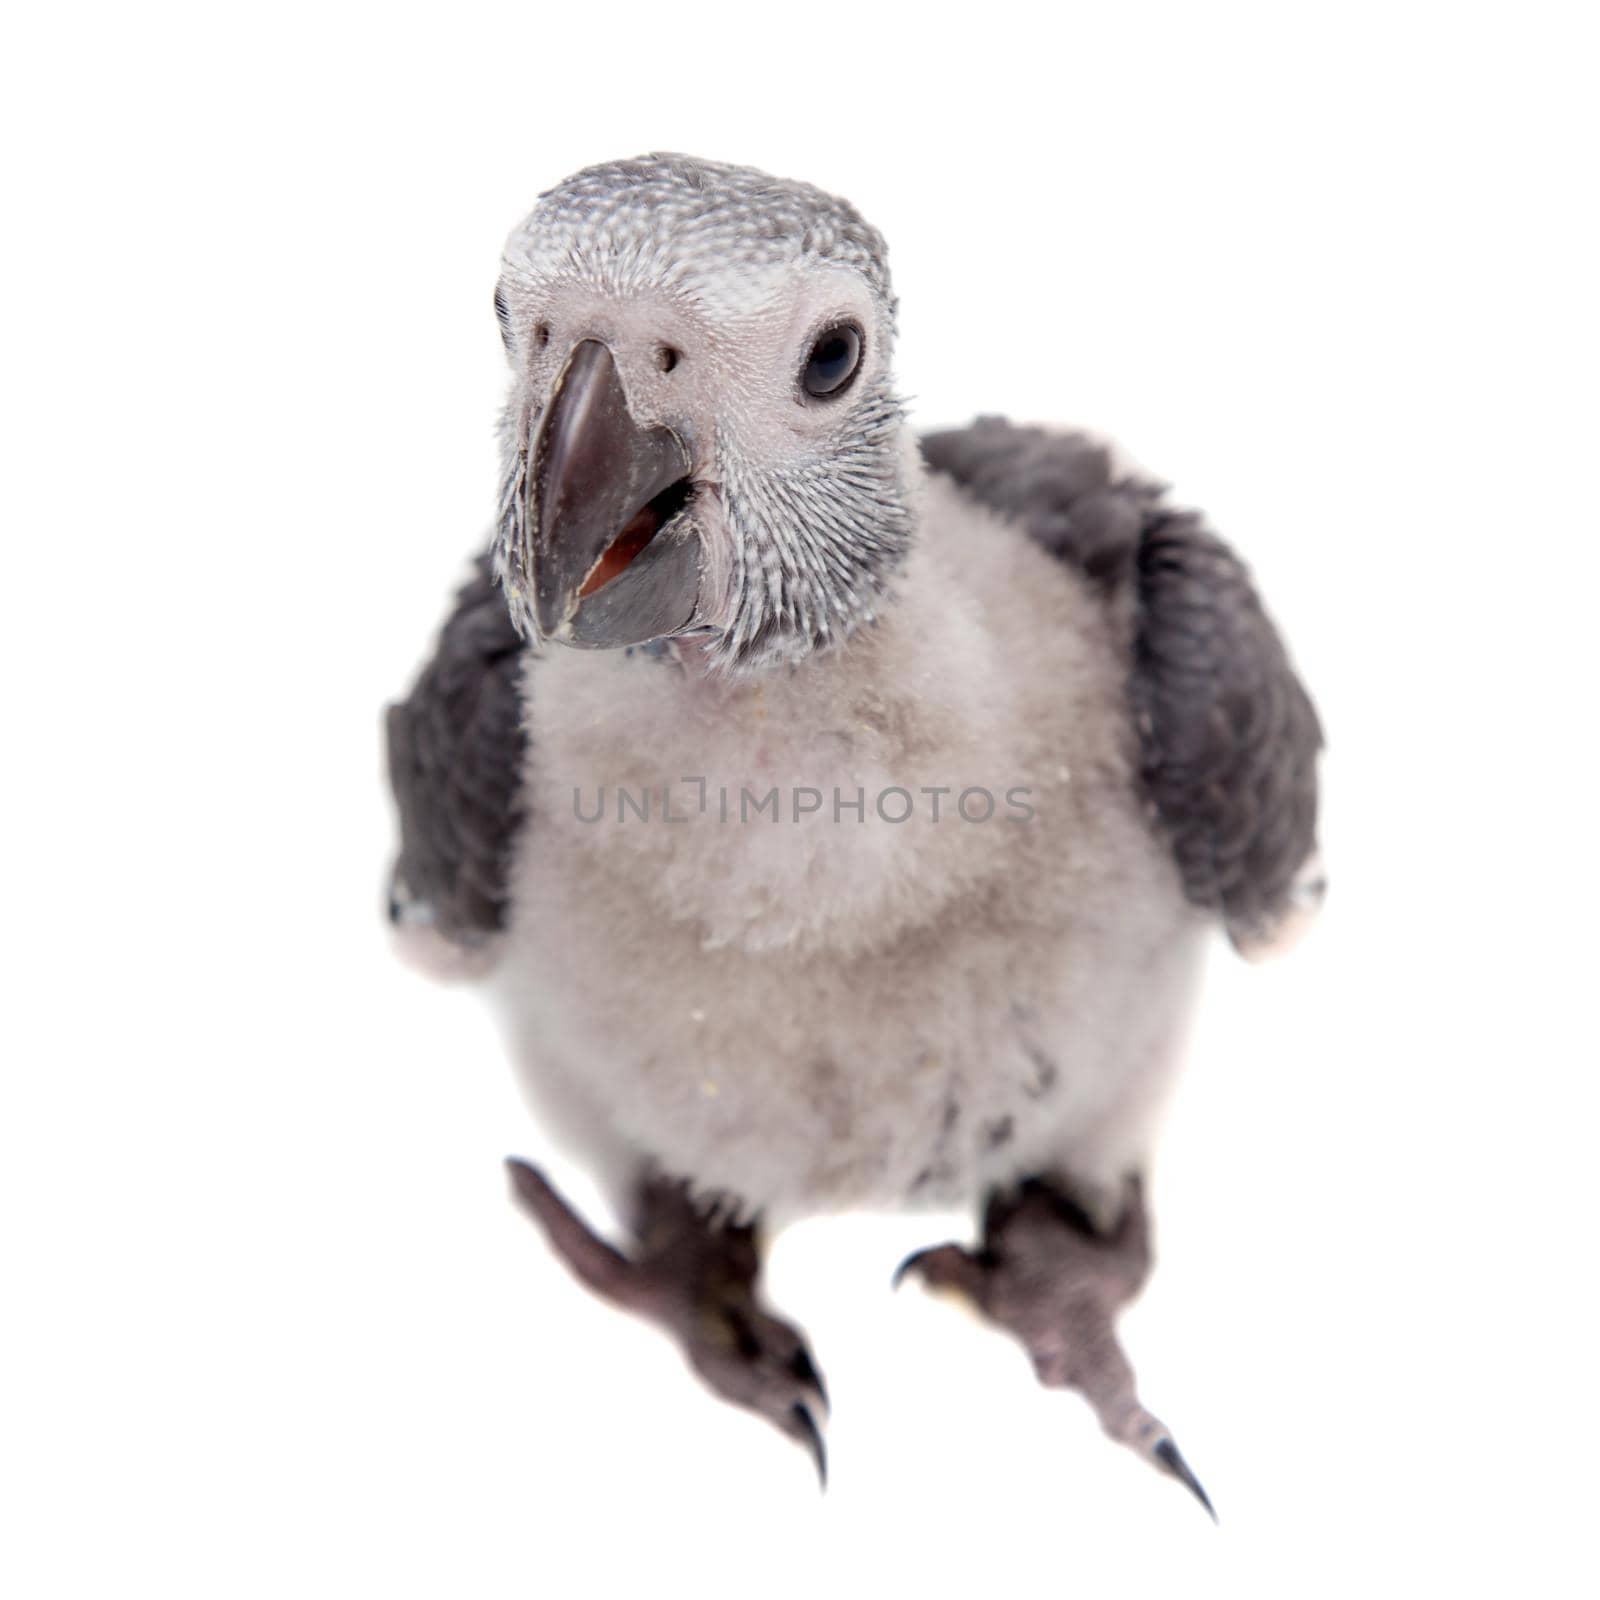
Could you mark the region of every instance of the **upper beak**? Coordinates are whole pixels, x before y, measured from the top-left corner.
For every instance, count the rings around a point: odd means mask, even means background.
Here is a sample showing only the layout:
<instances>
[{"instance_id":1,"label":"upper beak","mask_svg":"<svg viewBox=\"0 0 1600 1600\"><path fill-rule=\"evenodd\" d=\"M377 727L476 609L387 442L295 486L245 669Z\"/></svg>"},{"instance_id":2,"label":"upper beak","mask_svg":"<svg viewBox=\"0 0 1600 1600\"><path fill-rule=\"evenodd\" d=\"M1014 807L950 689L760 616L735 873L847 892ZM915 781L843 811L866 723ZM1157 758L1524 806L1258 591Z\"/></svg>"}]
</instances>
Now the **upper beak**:
<instances>
[{"instance_id":1,"label":"upper beak","mask_svg":"<svg viewBox=\"0 0 1600 1600\"><path fill-rule=\"evenodd\" d=\"M690 459L682 440L667 427L642 428L632 419L612 354L604 343L587 338L576 345L555 384L532 447L528 510L536 613L540 634L572 644L600 647L640 643L682 631L694 617L699 587L699 541L682 530L656 537L688 500Z\"/></svg>"}]
</instances>

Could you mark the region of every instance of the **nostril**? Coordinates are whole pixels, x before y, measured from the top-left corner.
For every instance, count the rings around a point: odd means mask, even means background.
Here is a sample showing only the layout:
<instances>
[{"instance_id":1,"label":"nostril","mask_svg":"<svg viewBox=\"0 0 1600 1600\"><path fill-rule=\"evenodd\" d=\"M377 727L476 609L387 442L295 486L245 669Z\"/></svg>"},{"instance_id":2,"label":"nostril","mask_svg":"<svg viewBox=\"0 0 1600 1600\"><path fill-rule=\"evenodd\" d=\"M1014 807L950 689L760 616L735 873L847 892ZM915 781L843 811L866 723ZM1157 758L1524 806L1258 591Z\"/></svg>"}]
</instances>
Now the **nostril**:
<instances>
[{"instance_id":1,"label":"nostril","mask_svg":"<svg viewBox=\"0 0 1600 1600\"><path fill-rule=\"evenodd\" d=\"M550 329L547 323L541 322L534 328L534 339L537 346L542 348L548 344L550 336Z\"/></svg>"},{"instance_id":2,"label":"nostril","mask_svg":"<svg viewBox=\"0 0 1600 1600\"><path fill-rule=\"evenodd\" d=\"M655 356L655 364L659 370L665 373L671 372L679 362L680 354L676 349L668 345L662 345L657 348Z\"/></svg>"}]
</instances>

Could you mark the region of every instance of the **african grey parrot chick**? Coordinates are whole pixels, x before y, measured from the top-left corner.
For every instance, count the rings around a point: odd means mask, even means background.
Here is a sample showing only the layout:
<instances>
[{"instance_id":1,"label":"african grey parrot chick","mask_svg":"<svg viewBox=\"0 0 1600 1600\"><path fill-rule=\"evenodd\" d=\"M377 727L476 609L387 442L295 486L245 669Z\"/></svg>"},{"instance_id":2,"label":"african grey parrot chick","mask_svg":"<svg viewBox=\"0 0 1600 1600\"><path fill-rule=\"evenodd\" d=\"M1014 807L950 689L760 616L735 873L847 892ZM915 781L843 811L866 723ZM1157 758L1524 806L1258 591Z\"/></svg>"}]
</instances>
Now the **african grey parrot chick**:
<instances>
[{"instance_id":1,"label":"african grey parrot chick","mask_svg":"<svg viewBox=\"0 0 1600 1600\"><path fill-rule=\"evenodd\" d=\"M402 834L391 905L405 945L436 969L474 972L495 1000L527 1088L555 1133L591 1162L634 1227L622 1249L599 1240L534 1168L513 1162L515 1191L580 1279L671 1329L706 1382L822 1453L823 1383L802 1336L759 1304L760 1227L847 1207L982 1205L982 1245L922 1251L901 1269L961 1289L1028 1348L1043 1382L1080 1388L1108 1432L1204 1497L1165 1427L1141 1405L1113 1323L1149 1270L1141 1180L1208 929L1219 920L1242 950L1267 949L1315 907L1316 716L1241 565L1214 535L1088 437L989 420L917 441L892 390L893 300L882 238L844 201L747 169L661 154L587 169L548 192L509 240L495 302L511 367L499 530L387 732Z\"/></svg>"}]
</instances>

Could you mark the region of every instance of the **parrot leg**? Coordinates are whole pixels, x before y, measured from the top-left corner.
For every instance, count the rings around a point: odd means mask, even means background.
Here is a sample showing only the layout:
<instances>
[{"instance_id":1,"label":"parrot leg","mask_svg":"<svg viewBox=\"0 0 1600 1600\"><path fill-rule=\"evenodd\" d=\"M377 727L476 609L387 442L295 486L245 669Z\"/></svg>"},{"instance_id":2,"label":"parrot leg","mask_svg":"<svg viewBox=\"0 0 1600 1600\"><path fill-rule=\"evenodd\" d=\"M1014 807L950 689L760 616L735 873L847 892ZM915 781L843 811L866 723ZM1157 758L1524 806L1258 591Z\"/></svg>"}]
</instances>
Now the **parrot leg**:
<instances>
[{"instance_id":1,"label":"parrot leg","mask_svg":"<svg viewBox=\"0 0 1600 1600\"><path fill-rule=\"evenodd\" d=\"M827 1413L826 1389L801 1333L761 1307L755 1294L760 1262L756 1228L719 1223L692 1203L686 1185L654 1178L642 1182L637 1196L634 1254L626 1256L595 1236L537 1169L513 1158L507 1164L515 1198L542 1226L552 1246L581 1281L603 1299L644 1316L672 1334L703 1381L721 1398L761 1415L808 1450L826 1486L826 1451L817 1416Z\"/></svg>"},{"instance_id":2,"label":"parrot leg","mask_svg":"<svg viewBox=\"0 0 1600 1600\"><path fill-rule=\"evenodd\" d=\"M1106 1433L1185 1485L1215 1519L1210 1500L1178 1450L1167 1428L1139 1403L1132 1368L1115 1334L1116 1315L1143 1287L1151 1264L1149 1233L1140 1182L1130 1179L1120 1217L1108 1231L1097 1234L1085 1210L1060 1186L1032 1178L1010 1193L995 1193L986 1205L981 1246L972 1251L950 1243L912 1254L897 1270L896 1285L910 1272L932 1286L962 1291L985 1315L1017 1337L1026 1348L1044 1385L1078 1389L1090 1403Z\"/></svg>"}]
</instances>

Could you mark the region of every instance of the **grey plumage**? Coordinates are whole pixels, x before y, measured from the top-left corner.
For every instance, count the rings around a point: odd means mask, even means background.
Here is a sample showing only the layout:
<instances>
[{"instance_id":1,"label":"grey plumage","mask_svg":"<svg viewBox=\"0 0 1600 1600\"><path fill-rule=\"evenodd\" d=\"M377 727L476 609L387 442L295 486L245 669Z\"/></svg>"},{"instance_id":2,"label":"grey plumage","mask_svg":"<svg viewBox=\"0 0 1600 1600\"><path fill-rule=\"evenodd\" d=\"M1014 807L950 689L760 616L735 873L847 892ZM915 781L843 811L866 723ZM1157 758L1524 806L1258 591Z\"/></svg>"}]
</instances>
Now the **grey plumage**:
<instances>
[{"instance_id":1,"label":"grey plumage","mask_svg":"<svg viewBox=\"0 0 1600 1600\"><path fill-rule=\"evenodd\" d=\"M1160 486L1114 469L1110 450L1089 436L1013 426L998 418L982 418L970 428L932 434L921 442L927 461L1096 583L1109 605L1131 602L1135 620L1128 680L1130 711L1141 740L1140 783L1173 846L1191 902L1220 914L1236 942L1249 949L1269 942L1299 894L1320 897L1321 883L1300 876L1315 847L1320 723L1240 560L1195 515L1168 506Z\"/></svg>"},{"instance_id":2,"label":"grey plumage","mask_svg":"<svg viewBox=\"0 0 1600 1600\"><path fill-rule=\"evenodd\" d=\"M523 648L483 557L459 593L431 660L406 700L390 708L387 718L389 777L399 814L401 843L391 882L391 916L427 922L446 938L473 945L504 927L511 851L522 819L521 770L526 738L522 723L521 675Z\"/></svg>"},{"instance_id":3,"label":"grey plumage","mask_svg":"<svg viewBox=\"0 0 1600 1600\"><path fill-rule=\"evenodd\" d=\"M594 1244L539 1175L520 1174L517 1189L576 1271L677 1330L706 1381L817 1447L814 1372L796 1384L793 1332L751 1311L755 1269L745 1236L721 1268L717 1229L844 1206L979 1201L1033 1183L1027 1205L989 1204L985 1251L925 1253L1027 1343L1047 1381L1081 1386L1111 1433L1196 1488L1166 1432L1139 1403L1110 1325L1149 1263L1136 1184L1174 1065L1207 921L1218 917L1243 949L1272 942L1314 898L1316 717L1240 564L1212 533L1089 438L986 420L915 442L892 390L894 305L882 240L850 207L806 186L673 155L593 168L551 191L509 241L496 302L511 366L493 593L484 558L410 698L390 713L391 770L402 823L397 902L410 949L435 967L483 974L532 1097L643 1228L634 1261ZM649 1255L647 1204L667 1179L725 1220L664 1264ZM723 1319L751 1329L748 1363L696 1344ZM740 1298L709 1317L697 1299L738 1278ZM804 382L825 348L844 375ZM1066 1313L1095 1357L1060 1342ZM782 797L751 815L749 789ZM550 649L550 641L648 649Z\"/></svg>"}]
</instances>

